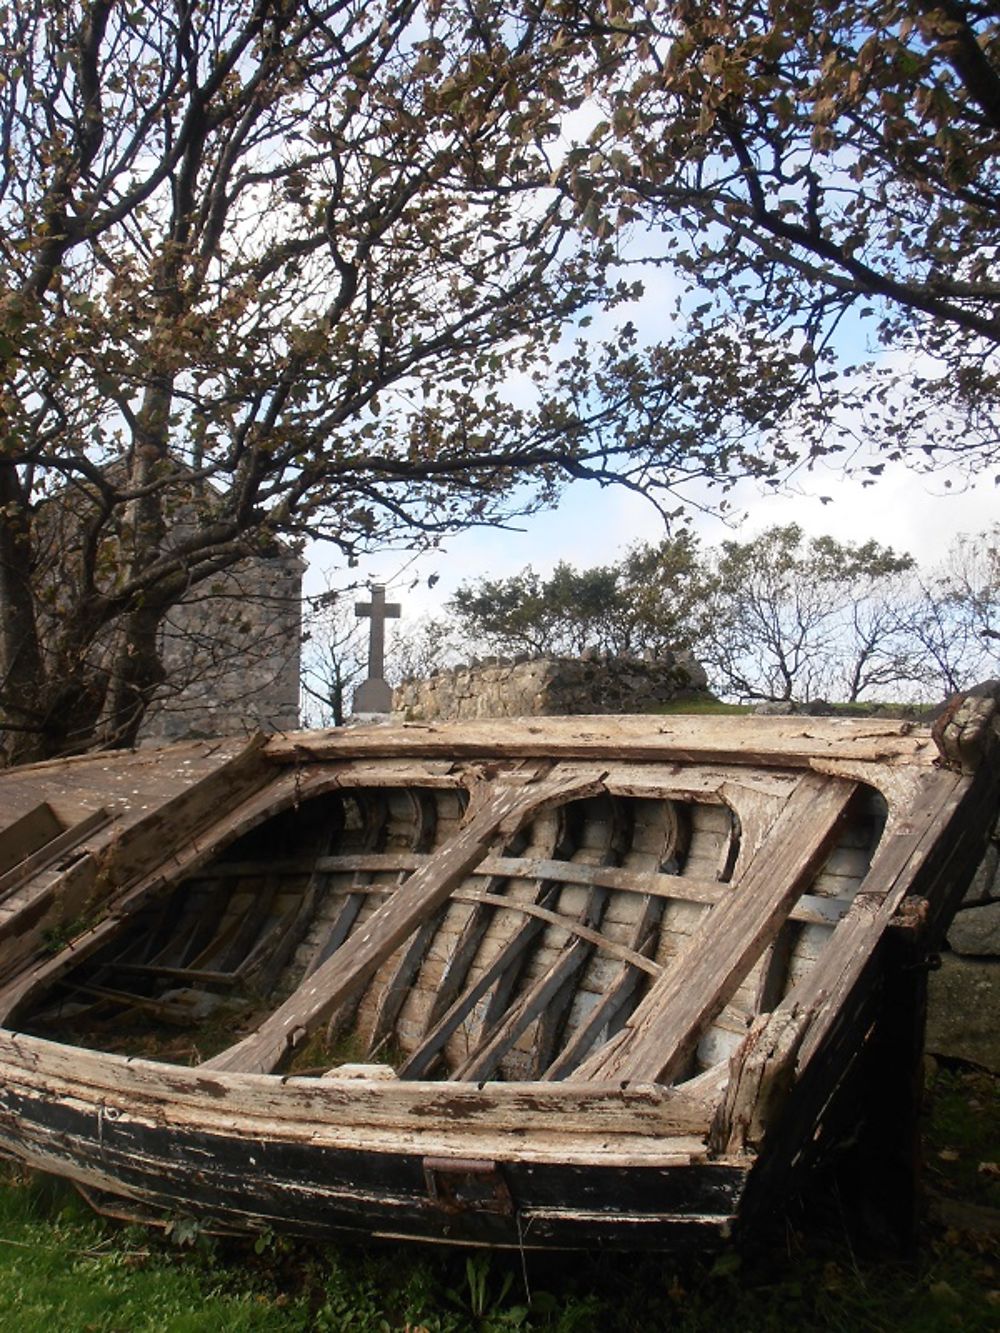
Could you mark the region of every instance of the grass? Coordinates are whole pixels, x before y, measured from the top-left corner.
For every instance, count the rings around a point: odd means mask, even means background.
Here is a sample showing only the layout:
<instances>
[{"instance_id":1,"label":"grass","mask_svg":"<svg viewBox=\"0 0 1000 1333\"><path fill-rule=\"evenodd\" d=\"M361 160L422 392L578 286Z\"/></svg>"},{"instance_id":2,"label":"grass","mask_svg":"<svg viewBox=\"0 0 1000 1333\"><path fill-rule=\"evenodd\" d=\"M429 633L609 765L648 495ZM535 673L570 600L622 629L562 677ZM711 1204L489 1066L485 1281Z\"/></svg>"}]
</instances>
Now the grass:
<instances>
[{"instance_id":1,"label":"grass","mask_svg":"<svg viewBox=\"0 0 1000 1333\"><path fill-rule=\"evenodd\" d=\"M688 1259L612 1255L520 1257L381 1246L311 1246L267 1235L249 1242L215 1241L180 1223L169 1237L96 1219L67 1186L10 1169L0 1196L0 1328L29 1333L205 1333L279 1330L283 1333L497 1333L513 1329L576 1333L629 1333L649 1329L697 1333L814 1330L986 1333L1000 1322L1000 1080L978 1071L937 1069L932 1076L925 1141L929 1209L919 1254L909 1262L862 1256L833 1194L820 1215L790 1214L755 1253Z\"/></svg>"},{"instance_id":2,"label":"grass","mask_svg":"<svg viewBox=\"0 0 1000 1333\"><path fill-rule=\"evenodd\" d=\"M829 703L830 716L859 717L903 718L918 721L935 710L937 705L890 702L862 701L854 704L840 703ZM656 715L716 715L753 714L756 705L747 703L730 703L711 698L698 697L668 701L649 711Z\"/></svg>"}]
</instances>

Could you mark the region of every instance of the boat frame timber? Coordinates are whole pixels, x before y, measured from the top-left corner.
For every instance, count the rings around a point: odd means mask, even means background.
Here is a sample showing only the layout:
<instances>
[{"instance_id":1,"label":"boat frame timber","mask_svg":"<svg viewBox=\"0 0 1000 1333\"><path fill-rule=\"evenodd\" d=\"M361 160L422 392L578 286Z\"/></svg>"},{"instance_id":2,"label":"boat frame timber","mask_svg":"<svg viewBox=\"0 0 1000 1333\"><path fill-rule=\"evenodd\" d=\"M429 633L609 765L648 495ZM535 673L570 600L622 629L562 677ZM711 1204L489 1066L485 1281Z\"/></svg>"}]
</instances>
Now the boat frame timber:
<instances>
[{"instance_id":1,"label":"boat frame timber","mask_svg":"<svg viewBox=\"0 0 1000 1333\"><path fill-rule=\"evenodd\" d=\"M9 771L0 781L0 1149L26 1165L69 1178L104 1212L156 1221L184 1214L222 1231L280 1230L318 1238L347 1232L475 1245L557 1248L705 1248L752 1228L829 1152L849 1121L861 1127L859 1152L874 1193L894 1199L899 1231L913 1226L918 1101L928 962L981 857L1000 799L996 694L957 698L931 730L885 719L677 717L510 719L464 724L399 724L90 756ZM743 863L731 887L693 882L685 889L708 904L685 953L654 966L641 946L617 946L622 967L656 972L625 1023L562 1078L501 1082L489 1074L448 1081L401 1077L373 1063L337 1066L320 1077L274 1071L455 897L489 908L493 878L511 871L504 841L538 811L600 792L704 791L708 773L717 784L771 785L757 826L745 791ZM194 1067L87 1049L29 1034L18 1025L36 1000L102 948L136 914L263 821L319 792L411 783L468 792L466 815L436 856L396 855L397 878L345 950L333 950L255 1030ZM762 1006L726 1060L692 1074L691 1051L751 969L780 949L783 928L796 912L809 919L808 887L859 786L884 798L887 822L869 867L810 972ZM578 872L602 893L630 874L611 865ZM522 913L543 928L558 914L534 901ZM586 950L600 931L582 923L568 933ZM671 889L663 873L646 877L647 900ZM383 866L392 855L370 850L356 864ZM487 875L487 890L468 891L469 874ZM535 992L536 1017L547 1004L544 988Z\"/></svg>"}]
</instances>

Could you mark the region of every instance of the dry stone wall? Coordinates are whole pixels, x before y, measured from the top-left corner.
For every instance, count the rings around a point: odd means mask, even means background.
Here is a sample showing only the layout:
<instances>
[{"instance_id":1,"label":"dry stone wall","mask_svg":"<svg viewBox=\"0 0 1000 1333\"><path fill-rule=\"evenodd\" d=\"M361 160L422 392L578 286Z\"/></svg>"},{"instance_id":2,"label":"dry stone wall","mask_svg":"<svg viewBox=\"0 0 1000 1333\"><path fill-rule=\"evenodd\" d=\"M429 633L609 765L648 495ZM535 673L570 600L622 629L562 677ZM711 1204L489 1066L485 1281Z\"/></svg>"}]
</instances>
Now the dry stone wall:
<instances>
[{"instance_id":1,"label":"dry stone wall","mask_svg":"<svg viewBox=\"0 0 1000 1333\"><path fill-rule=\"evenodd\" d=\"M652 659L590 655L579 658L551 657L503 659L495 658L443 670L426 679L405 682L394 690L394 715L413 721L523 716L634 713L647 712L674 699L699 696L707 689L706 673L688 653L668 653Z\"/></svg>"},{"instance_id":2,"label":"dry stone wall","mask_svg":"<svg viewBox=\"0 0 1000 1333\"><path fill-rule=\"evenodd\" d=\"M1000 822L999 818L980 867L947 934L947 949L941 953L939 968L930 974L927 1049L933 1052L969 1060L1000 1073Z\"/></svg>"}]
</instances>

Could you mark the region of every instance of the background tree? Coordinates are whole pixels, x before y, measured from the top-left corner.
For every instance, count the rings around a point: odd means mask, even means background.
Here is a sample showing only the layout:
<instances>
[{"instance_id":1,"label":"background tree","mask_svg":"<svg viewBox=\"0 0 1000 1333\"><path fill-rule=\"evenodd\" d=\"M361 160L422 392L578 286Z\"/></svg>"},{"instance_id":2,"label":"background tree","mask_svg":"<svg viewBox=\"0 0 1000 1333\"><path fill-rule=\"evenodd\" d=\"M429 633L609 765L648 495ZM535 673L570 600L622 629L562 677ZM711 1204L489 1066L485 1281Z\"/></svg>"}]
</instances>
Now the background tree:
<instances>
[{"instance_id":1,"label":"background tree","mask_svg":"<svg viewBox=\"0 0 1000 1333\"><path fill-rule=\"evenodd\" d=\"M704 599L696 539L686 532L655 545L638 545L629 550L619 564L578 570L566 562L559 562L550 577L543 579L528 567L519 574L496 580L484 578L462 586L447 605L457 618L459 634L481 651L505 654L525 652L576 655L591 647L614 655L687 647L699 629Z\"/></svg>"},{"instance_id":2,"label":"background tree","mask_svg":"<svg viewBox=\"0 0 1000 1333\"><path fill-rule=\"evenodd\" d=\"M921 465L963 462L973 471L1000 461L997 404L1000 337L1000 172L1000 27L995 6L968 0L792 0L779 6L760 0L605 3L568 6L576 31L588 30L599 49L614 43L631 51L632 64L598 94L605 111L585 147L575 152L570 180L584 224L606 236L637 218L654 228L656 261L689 285L678 301L677 338L647 350L609 348L604 364L591 356L590 391L615 394L618 374L639 370L649 388L617 418L616 432L637 428L655 390L711 422L750 385L754 436L716 457L717 470L738 462L766 476L863 440L882 450L882 458L859 460L876 476L890 457ZM850 350L865 344L881 356L862 373ZM578 394L587 376L579 363L565 369Z\"/></svg>"},{"instance_id":3,"label":"background tree","mask_svg":"<svg viewBox=\"0 0 1000 1333\"><path fill-rule=\"evenodd\" d=\"M307 727L342 726L350 715L354 690L367 676L368 622L360 620L354 613L355 596L362 592L360 588L332 589L311 600L303 620L302 680L302 722Z\"/></svg>"},{"instance_id":4,"label":"background tree","mask_svg":"<svg viewBox=\"0 0 1000 1333\"><path fill-rule=\"evenodd\" d=\"M827 698L854 703L865 694L922 681L923 671L912 635L905 595L913 560L873 541L861 544L840 543L827 536L807 539L797 524L770 528L746 542L724 541L712 560L713 595L705 633L696 646L715 690L725 695L747 700L804 701Z\"/></svg>"},{"instance_id":5,"label":"background tree","mask_svg":"<svg viewBox=\"0 0 1000 1333\"><path fill-rule=\"evenodd\" d=\"M157 647L162 619L176 599L245 557L316 537L334 543L348 564L382 541L415 542L552 500L564 476L615 477L644 489L667 475L652 441L594 445L586 418L546 400L529 409L507 396L506 381L519 373L540 378L564 322L596 299L615 300L602 275L612 247L595 239L578 242L571 203L559 189L561 119L593 89L594 53L528 0L497 10L456 0L202 0L129 6L109 0L30 0L0 9L0 477L0 700L9 760L131 742L164 673Z\"/></svg>"},{"instance_id":6,"label":"background tree","mask_svg":"<svg viewBox=\"0 0 1000 1333\"><path fill-rule=\"evenodd\" d=\"M922 652L928 668L940 683L944 695L1000 674L1000 525L995 524L988 530L959 537L940 566L921 576L917 603L912 619L912 632Z\"/></svg>"}]
</instances>

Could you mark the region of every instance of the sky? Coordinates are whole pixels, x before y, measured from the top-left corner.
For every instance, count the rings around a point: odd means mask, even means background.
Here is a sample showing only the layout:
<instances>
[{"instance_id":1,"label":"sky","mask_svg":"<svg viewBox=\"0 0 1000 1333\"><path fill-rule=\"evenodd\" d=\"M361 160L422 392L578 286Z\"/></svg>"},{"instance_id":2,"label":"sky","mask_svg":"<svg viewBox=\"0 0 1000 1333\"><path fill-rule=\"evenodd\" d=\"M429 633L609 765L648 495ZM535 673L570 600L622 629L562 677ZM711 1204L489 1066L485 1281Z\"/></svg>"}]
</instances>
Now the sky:
<instances>
[{"instance_id":1,"label":"sky","mask_svg":"<svg viewBox=\"0 0 1000 1333\"><path fill-rule=\"evenodd\" d=\"M747 540L771 525L797 523L811 536L829 535L842 542L875 540L913 558L926 570L941 562L958 535L981 532L1000 518L1000 491L991 468L975 486L958 471L925 473L887 462L882 477L863 485L860 477L849 480L835 463L819 463L779 493L749 481L727 493L729 521L691 509L690 522L706 547L730 538ZM512 523L508 529L477 529L446 539L440 550L417 559L405 552L389 552L365 562L346 578L386 583L391 599L401 603L404 621L447 616L445 604L461 583L516 574L528 565L545 577L561 559L579 568L615 563L634 542L656 542L666 533L655 507L626 488L576 481L566 487L557 508ZM615 326L633 321L643 344L662 336L680 287L665 269L643 263L645 244L641 237L632 241L626 269L644 283L641 295L609 312L593 311L592 337L609 336ZM865 326L842 320L835 340L845 364L868 360L881 369L934 374L934 366L870 344ZM317 549L310 555L307 595L344 580L346 572L331 568L332 556ZM705 490L700 497L711 508L722 496ZM870 458L854 458L855 465L885 461L873 453ZM855 423L856 434L863 437L863 425Z\"/></svg>"},{"instance_id":2,"label":"sky","mask_svg":"<svg viewBox=\"0 0 1000 1333\"><path fill-rule=\"evenodd\" d=\"M748 484L728 497L742 521L727 523L709 516L695 516L692 524L706 546L732 537L742 541L775 524L799 523L809 535L829 534L841 541L875 540L911 555L925 568L939 563L958 534L979 532L1000 518L1000 498L991 473L974 487L955 477L948 489L944 473L926 475L891 465L875 484L865 487L830 470L806 475L793 490L776 495ZM546 575L562 559L580 568L615 562L635 541L657 541L663 534L662 520L650 504L622 488L575 482L566 488L558 508L513 523L508 530L483 529L465 532L447 540L442 550L415 559L406 553L390 552L364 563L355 574L368 581L385 581L392 599L400 602L405 620L446 615L445 603L461 583L513 574L530 564L538 574ZM307 592L323 589L328 558L317 550L312 557ZM432 588L426 580L437 575Z\"/></svg>"}]
</instances>

